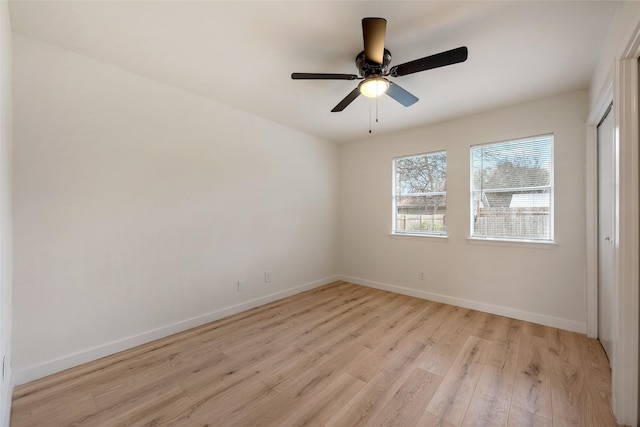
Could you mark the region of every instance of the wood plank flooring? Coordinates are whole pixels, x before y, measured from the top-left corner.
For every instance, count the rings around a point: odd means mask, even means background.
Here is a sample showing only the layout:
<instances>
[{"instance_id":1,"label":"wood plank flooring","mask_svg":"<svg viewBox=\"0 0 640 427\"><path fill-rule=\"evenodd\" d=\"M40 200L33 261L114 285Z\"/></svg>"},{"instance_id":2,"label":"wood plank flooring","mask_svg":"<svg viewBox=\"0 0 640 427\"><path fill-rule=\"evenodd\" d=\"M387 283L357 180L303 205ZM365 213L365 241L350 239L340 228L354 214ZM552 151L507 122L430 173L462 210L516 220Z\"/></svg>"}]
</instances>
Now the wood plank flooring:
<instances>
[{"instance_id":1,"label":"wood plank flooring","mask_svg":"<svg viewBox=\"0 0 640 427\"><path fill-rule=\"evenodd\" d=\"M608 362L599 342L579 334L341 282L334 283L14 388L11 426L363 426L562 426L599 427L616 426L610 403L611 378Z\"/></svg>"}]
</instances>

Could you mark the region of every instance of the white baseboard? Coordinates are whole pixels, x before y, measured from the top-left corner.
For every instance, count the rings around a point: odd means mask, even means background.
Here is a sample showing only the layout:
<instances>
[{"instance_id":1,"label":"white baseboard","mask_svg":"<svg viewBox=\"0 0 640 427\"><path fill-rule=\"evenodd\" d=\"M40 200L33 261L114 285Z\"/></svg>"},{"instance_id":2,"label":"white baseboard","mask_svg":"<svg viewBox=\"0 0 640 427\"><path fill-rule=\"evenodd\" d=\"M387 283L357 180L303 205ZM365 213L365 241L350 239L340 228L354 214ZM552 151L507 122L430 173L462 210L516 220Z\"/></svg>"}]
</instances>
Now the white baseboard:
<instances>
[{"instance_id":1,"label":"white baseboard","mask_svg":"<svg viewBox=\"0 0 640 427\"><path fill-rule=\"evenodd\" d=\"M165 326L74 353L39 364L16 370L15 375L15 385L19 385L107 356L181 332L244 311L321 286L339 280L338 276L334 276L304 284L235 305L219 309L209 313L181 321Z\"/></svg>"},{"instance_id":2,"label":"white baseboard","mask_svg":"<svg viewBox=\"0 0 640 427\"><path fill-rule=\"evenodd\" d=\"M12 400L12 393L13 389L14 379L13 373L10 366L11 365L7 366L5 374L7 379L2 385L2 389L0 393L1 398L0 405L0 427L10 427L10 420Z\"/></svg>"},{"instance_id":3,"label":"white baseboard","mask_svg":"<svg viewBox=\"0 0 640 427\"><path fill-rule=\"evenodd\" d=\"M376 282L360 278L341 275L338 280L405 295L433 301L462 307L525 321L580 333L586 333L586 322L579 322L516 309L454 297L408 288Z\"/></svg>"}]
</instances>

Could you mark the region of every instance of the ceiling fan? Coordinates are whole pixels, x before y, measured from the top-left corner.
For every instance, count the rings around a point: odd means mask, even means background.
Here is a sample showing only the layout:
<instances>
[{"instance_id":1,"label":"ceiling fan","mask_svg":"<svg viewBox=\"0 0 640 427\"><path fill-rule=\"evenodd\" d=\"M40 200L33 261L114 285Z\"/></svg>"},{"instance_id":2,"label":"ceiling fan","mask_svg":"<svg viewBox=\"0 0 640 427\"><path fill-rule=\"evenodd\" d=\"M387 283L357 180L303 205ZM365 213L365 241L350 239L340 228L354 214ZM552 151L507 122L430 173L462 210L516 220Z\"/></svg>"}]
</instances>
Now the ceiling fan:
<instances>
[{"instance_id":1,"label":"ceiling fan","mask_svg":"<svg viewBox=\"0 0 640 427\"><path fill-rule=\"evenodd\" d=\"M369 18L362 19L364 50L357 55L355 62L360 74L308 73L292 73L291 78L295 80L353 80L358 79L363 81L330 111L337 112L342 111L361 94L371 98L376 98L385 93L405 107L412 105L418 101L417 97L390 80L386 77L398 77L410 74L466 61L468 54L468 47L461 47L411 61L388 68L391 61L391 52L385 48L386 20L382 18Z\"/></svg>"}]
</instances>

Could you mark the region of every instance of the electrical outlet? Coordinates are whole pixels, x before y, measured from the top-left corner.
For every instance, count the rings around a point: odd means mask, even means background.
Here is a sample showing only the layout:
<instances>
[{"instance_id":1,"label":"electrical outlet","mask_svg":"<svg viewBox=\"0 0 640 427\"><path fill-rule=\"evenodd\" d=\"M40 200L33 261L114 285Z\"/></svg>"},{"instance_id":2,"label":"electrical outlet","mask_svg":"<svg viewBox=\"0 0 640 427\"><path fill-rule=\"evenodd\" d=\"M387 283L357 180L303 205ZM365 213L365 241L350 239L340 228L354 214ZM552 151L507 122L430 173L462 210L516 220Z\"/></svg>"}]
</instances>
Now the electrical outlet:
<instances>
[{"instance_id":1,"label":"electrical outlet","mask_svg":"<svg viewBox=\"0 0 640 427\"><path fill-rule=\"evenodd\" d=\"M425 273L424 271L420 271L419 270L418 275L419 280L425 280Z\"/></svg>"},{"instance_id":2,"label":"electrical outlet","mask_svg":"<svg viewBox=\"0 0 640 427\"><path fill-rule=\"evenodd\" d=\"M271 271L266 271L264 277L264 282L267 283L271 283Z\"/></svg>"},{"instance_id":3,"label":"electrical outlet","mask_svg":"<svg viewBox=\"0 0 640 427\"><path fill-rule=\"evenodd\" d=\"M238 280L237 285L237 291L239 292L243 292L245 288L245 281L243 280Z\"/></svg>"}]
</instances>

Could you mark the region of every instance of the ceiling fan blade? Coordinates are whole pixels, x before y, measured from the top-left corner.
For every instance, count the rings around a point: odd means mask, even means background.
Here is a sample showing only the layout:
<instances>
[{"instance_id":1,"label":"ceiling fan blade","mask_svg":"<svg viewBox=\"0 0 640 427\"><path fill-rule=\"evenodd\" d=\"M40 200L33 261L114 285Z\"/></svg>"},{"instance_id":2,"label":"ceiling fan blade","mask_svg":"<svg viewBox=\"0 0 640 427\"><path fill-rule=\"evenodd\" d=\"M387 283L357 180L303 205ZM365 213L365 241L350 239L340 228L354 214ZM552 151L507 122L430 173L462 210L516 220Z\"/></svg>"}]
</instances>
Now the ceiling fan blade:
<instances>
[{"instance_id":1,"label":"ceiling fan blade","mask_svg":"<svg viewBox=\"0 0 640 427\"><path fill-rule=\"evenodd\" d=\"M314 79L327 80L353 80L359 77L354 74L346 74L324 73L292 73L291 76L292 79L309 79L316 80Z\"/></svg>"},{"instance_id":2,"label":"ceiling fan blade","mask_svg":"<svg viewBox=\"0 0 640 427\"><path fill-rule=\"evenodd\" d=\"M357 87L351 92L341 101L330 111L333 112L339 112L343 111L346 107L360 95L360 92L359 87Z\"/></svg>"},{"instance_id":3,"label":"ceiling fan blade","mask_svg":"<svg viewBox=\"0 0 640 427\"><path fill-rule=\"evenodd\" d=\"M393 82L389 82L389 86L386 92L386 94L401 104L406 107L410 106L417 102L419 99L412 94Z\"/></svg>"},{"instance_id":4,"label":"ceiling fan blade","mask_svg":"<svg viewBox=\"0 0 640 427\"><path fill-rule=\"evenodd\" d=\"M468 56L468 50L466 46L458 48L436 54L398 65L391 68L389 74L395 77L402 76L414 73L449 65L466 61Z\"/></svg>"},{"instance_id":5,"label":"ceiling fan blade","mask_svg":"<svg viewBox=\"0 0 640 427\"><path fill-rule=\"evenodd\" d=\"M385 44L386 26L387 21L382 18L364 18L362 21L365 59L368 61L378 64L382 64Z\"/></svg>"}]
</instances>

